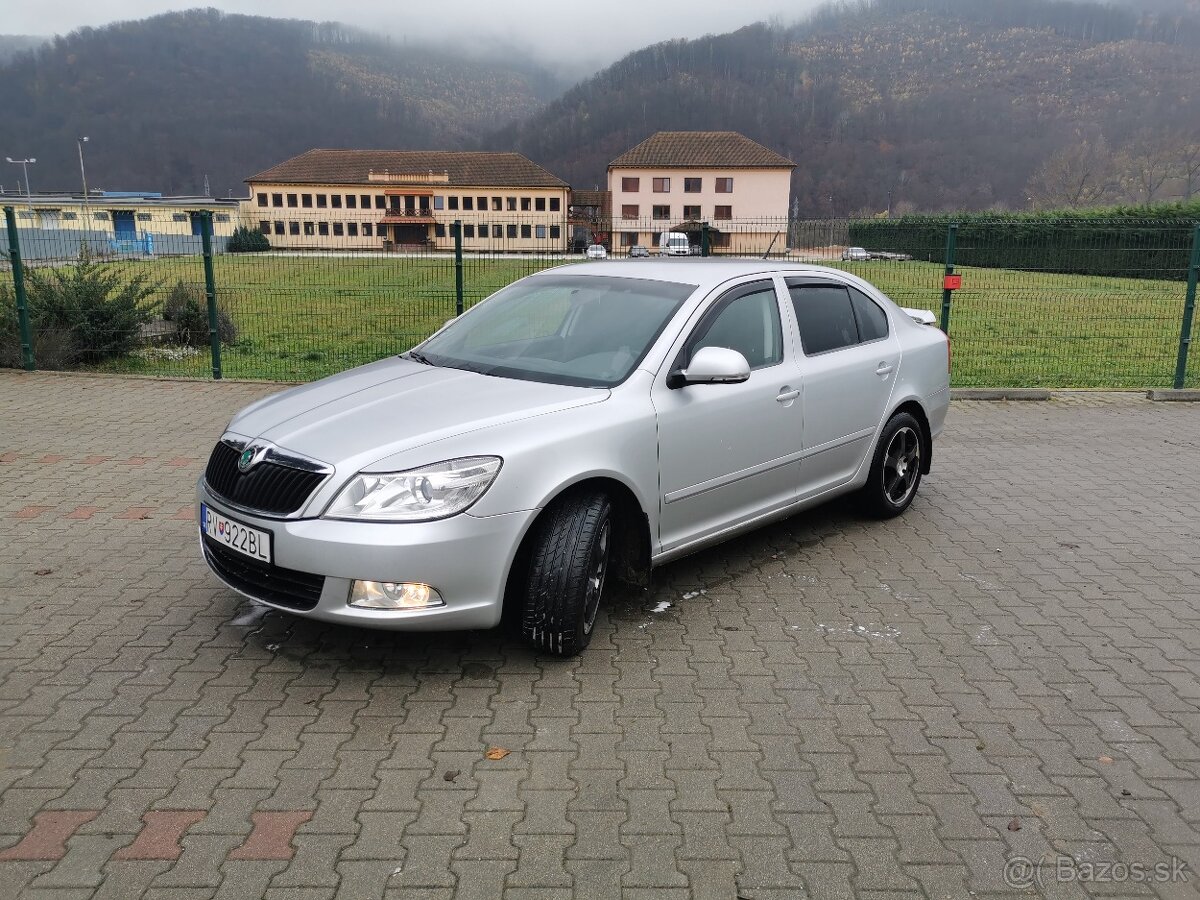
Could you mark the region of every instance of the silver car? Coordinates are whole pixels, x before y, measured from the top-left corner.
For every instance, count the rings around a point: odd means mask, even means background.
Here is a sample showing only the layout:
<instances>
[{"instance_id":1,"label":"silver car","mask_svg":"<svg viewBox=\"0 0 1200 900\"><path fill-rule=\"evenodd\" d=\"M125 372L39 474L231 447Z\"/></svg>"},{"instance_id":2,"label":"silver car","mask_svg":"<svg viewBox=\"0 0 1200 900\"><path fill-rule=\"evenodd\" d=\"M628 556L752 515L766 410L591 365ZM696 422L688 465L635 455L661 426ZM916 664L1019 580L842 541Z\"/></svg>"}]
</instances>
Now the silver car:
<instances>
[{"instance_id":1,"label":"silver car","mask_svg":"<svg viewBox=\"0 0 1200 900\"><path fill-rule=\"evenodd\" d=\"M260 400L234 416L198 484L200 539L206 560L222 582L254 600L315 619L375 628L436 630L495 627L505 609L534 646L566 656L587 647L605 590L613 579L644 582L652 567L852 490L877 517L897 516L913 501L947 412L949 345L930 314L901 309L864 280L834 269L772 261L662 261L570 265L535 274L500 290L409 352Z\"/></svg>"}]
</instances>

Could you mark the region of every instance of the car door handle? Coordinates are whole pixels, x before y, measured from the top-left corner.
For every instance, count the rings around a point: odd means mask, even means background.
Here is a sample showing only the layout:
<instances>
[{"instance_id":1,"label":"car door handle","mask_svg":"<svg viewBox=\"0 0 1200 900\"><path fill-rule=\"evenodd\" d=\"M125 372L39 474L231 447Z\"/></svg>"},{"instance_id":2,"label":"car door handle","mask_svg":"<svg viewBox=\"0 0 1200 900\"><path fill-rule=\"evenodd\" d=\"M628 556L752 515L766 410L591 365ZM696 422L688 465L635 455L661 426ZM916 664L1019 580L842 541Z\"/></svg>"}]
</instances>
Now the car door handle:
<instances>
[{"instance_id":1,"label":"car door handle","mask_svg":"<svg viewBox=\"0 0 1200 900\"><path fill-rule=\"evenodd\" d=\"M886 362L881 362L875 371L881 377L885 377L894 370L894 366Z\"/></svg>"},{"instance_id":2,"label":"car door handle","mask_svg":"<svg viewBox=\"0 0 1200 900\"><path fill-rule=\"evenodd\" d=\"M777 402L784 403L788 403L795 400L799 397L801 392L799 389L791 390L784 388L775 398Z\"/></svg>"}]
</instances>

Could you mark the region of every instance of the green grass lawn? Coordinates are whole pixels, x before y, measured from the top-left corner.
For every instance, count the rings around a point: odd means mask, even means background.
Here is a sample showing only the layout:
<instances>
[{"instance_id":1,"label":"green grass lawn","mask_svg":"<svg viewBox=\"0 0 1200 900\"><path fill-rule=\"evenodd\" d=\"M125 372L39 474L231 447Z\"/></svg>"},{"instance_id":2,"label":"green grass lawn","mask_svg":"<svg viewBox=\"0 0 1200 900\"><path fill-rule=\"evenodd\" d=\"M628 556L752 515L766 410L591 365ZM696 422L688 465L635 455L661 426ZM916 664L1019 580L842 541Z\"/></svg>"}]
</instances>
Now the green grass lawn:
<instances>
[{"instance_id":1,"label":"green grass lawn","mask_svg":"<svg viewBox=\"0 0 1200 900\"><path fill-rule=\"evenodd\" d=\"M957 386L1132 388L1171 385L1186 285L1180 282L1091 277L1020 271L965 268L963 289L955 293L950 328L954 353L953 383ZM219 299L240 328L237 342L223 350L224 377L306 381L404 350L432 332L455 313L454 271L452 258L221 255L214 260ZM869 262L833 264L870 280L900 304L940 312L942 267L924 262ZM468 257L463 269L467 306L515 279L557 262L533 258L495 259ZM106 371L205 376L212 370L206 349L185 358L127 358L104 365ZM164 293L177 279L203 286L201 259L188 257L117 263L162 282ZM1200 383L1200 350L1189 364L1189 387Z\"/></svg>"}]
</instances>

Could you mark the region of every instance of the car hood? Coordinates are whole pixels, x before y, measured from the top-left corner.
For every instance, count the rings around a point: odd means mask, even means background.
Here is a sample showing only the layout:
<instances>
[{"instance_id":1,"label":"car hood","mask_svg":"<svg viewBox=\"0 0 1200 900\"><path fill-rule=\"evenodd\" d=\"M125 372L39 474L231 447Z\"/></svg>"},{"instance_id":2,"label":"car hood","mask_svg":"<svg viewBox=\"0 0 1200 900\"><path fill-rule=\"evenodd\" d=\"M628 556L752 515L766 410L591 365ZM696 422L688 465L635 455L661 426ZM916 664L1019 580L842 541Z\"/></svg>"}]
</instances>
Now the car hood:
<instances>
[{"instance_id":1,"label":"car hood","mask_svg":"<svg viewBox=\"0 0 1200 900\"><path fill-rule=\"evenodd\" d=\"M268 440L272 444L336 466L370 470L371 463L448 437L605 400L609 395L608 390L567 386L483 375L456 369L429 366L394 357L271 396L241 411L230 424L229 431L246 438Z\"/></svg>"}]
</instances>

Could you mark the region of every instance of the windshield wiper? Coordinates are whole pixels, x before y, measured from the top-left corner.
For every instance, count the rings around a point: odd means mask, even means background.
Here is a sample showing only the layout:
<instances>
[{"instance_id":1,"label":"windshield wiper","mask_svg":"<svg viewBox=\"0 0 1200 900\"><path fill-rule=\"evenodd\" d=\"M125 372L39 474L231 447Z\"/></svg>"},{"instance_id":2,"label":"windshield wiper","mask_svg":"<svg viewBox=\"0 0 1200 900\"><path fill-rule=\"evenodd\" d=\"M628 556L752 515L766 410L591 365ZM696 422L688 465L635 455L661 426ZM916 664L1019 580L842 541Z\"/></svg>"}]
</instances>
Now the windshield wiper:
<instances>
[{"instance_id":1,"label":"windshield wiper","mask_svg":"<svg viewBox=\"0 0 1200 900\"><path fill-rule=\"evenodd\" d=\"M411 359L422 364L432 366L434 365L424 354L416 350L411 350L406 353L407 358Z\"/></svg>"}]
</instances>

